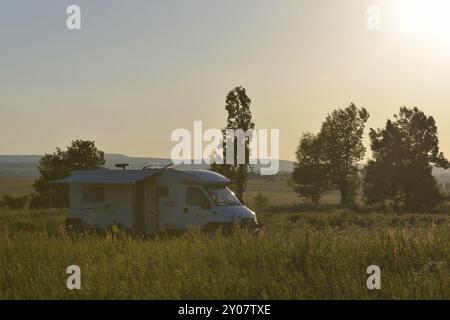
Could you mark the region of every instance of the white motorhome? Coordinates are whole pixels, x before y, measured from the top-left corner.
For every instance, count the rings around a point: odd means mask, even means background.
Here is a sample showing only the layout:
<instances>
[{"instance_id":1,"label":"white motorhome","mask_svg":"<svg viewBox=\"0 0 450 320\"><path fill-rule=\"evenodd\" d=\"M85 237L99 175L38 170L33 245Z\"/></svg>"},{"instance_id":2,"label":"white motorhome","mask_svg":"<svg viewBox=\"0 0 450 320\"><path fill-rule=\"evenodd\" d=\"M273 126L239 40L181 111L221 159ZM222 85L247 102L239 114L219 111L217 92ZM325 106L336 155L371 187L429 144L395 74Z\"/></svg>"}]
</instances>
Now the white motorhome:
<instances>
[{"instance_id":1,"label":"white motorhome","mask_svg":"<svg viewBox=\"0 0 450 320\"><path fill-rule=\"evenodd\" d=\"M80 229L89 228L103 230L110 228L120 228L137 235L155 235L162 232L168 233L186 230L190 226L206 230L214 230L220 227L227 228L237 223L248 227L257 228L258 224L256 214L243 205L239 201L227 186L230 180L219 174L205 170L182 170L171 168L155 168L151 167L140 170L109 170L105 169L86 171L73 171L69 177L54 183L69 183L69 219L65 222L69 228Z\"/></svg>"}]
</instances>

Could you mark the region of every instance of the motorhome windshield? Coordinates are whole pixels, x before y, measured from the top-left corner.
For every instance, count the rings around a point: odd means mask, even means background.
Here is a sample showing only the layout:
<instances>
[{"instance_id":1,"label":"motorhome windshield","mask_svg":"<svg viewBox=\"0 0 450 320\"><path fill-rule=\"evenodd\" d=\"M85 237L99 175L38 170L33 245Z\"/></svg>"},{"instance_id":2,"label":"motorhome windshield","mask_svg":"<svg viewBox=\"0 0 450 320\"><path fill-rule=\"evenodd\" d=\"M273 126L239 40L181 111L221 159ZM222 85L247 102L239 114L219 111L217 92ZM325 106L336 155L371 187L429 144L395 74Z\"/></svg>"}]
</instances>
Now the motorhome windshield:
<instances>
[{"instance_id":1,"label":"motorhome windshield","mask_svg":"<svg viewBox=\"0 0 450 320\"><path fill-rule=\"evenodd\" d=\"M231 190L227 187L223 186L211 186L206 188L211 197L218 206L240 206L242 205Z\"/></svg>"}]
</instances>

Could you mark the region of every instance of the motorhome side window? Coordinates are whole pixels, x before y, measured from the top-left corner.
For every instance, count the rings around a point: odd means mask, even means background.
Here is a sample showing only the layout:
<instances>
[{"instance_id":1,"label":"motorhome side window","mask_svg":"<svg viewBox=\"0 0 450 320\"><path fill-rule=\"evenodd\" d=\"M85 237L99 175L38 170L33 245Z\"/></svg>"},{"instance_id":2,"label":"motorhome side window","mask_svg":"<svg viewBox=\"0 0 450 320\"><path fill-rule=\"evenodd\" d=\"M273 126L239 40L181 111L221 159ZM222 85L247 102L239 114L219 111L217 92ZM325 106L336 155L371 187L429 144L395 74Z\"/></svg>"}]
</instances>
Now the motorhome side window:
<instances>
[{"instance_id":1,"label":"motorhome side window","mask_svg":"<svg viewBox=\"0 0 450 320\"><path fill-rule=\"evenodd\" d=\"M201 189L196 187L189 187L187 188L186 199L186 205L191 206L198 207L202 207L208 200L207 198Z\"/></svg>"},{"instance_id":2,"label":"motorhome side window","mask_svg":"<svg viewBox=\"0 0 450 320\"><path fill-rule=\"evenodd\" d=\"M102 187L83 187L83 191L82 200L85 203L97 203L104 202L104 188Z\"/></svg>"}]
</instances>

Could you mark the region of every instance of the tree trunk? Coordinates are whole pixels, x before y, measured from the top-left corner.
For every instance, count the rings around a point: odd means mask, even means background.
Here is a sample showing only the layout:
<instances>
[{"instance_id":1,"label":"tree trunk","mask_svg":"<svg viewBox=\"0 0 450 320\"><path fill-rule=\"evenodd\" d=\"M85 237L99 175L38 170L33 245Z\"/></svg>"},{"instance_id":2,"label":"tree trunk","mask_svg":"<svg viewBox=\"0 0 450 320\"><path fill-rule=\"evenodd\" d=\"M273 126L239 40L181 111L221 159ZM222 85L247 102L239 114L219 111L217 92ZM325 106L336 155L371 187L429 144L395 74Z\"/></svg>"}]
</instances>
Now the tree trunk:
<instances>
[{"instance_id":1,"label":"tree trunk","mask_svg":"<svg viewBox=\"0 0 450 320\"><path fill-rule=\"evenodd\" d=\"M341 183L339 187L341 196L341 206L343 206L343 207L348 205L348 187L346 183Z\"/></svg>"},{"instance_id":2,"label":"tree trunk","mask_svg":"<svg viewBox=\"0 0 450 320\"><path fill-rule=\"evenodd\" d=\"M244 189L246 181L246 171L245 173L246 168L245 165L239 165L236 180L236 196L241 203L244 204L243 196L244 192Z\"/></svg>"}]
</instances>

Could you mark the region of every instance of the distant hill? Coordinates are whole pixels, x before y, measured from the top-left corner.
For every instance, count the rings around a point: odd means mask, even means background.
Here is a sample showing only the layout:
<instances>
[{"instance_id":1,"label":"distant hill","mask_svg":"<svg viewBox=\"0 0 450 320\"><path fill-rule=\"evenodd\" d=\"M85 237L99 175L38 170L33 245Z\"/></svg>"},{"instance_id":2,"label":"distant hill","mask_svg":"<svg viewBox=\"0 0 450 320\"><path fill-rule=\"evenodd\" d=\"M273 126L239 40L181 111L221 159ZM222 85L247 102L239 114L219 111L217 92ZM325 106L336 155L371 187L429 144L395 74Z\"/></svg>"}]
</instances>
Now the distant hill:
<instances>
[{"instance_id":1,"label":"distant hill","mask_svg":"<svg viewBox=\"0 0 450 320\"><path fill-rule=\"evenodd\" d=\"M41 156L42 155L0 155L0 162L5 163L36 163L40 160Z\"/></svg>"},{"instance_id":2,"label":"distant hill","mask_svg":"<svg viewBox=\"0 0 450 320\"><path fill-rule=\"evenodd\" d=\"M38 165L39 159L42 157L39 155L0 155L0 177L17 178L35 178L39 176ZM111 169L115 168L113 164L120 163L130 163L130 169L140 169L145 166L154 163L170 163L171 159L163 158L131 157L120 154L105 154L105 167ZM293 161L280 160L280 172L292 172L293 168ZM207 169L208 165L180 165L176 168ZM260 167L256 166L256 171L258 171Z\"/></svg>"},{"instance_id":3,"label":"distant hill","mask_svg":"<svg viewBox=\"0 0 450 320\"><path fill-rule=\"evenodd\" d=\"M38 164L41 157L40 155L0 155L0 178L14 178L33 179L39 177ZM130 163L130 169L140 169L145 166L154 163L170 163L171 159L163 158L139 157L131 157L120 154L105 154L105 167L111 169L115 168L114 164L119 163ZM433 173L439 183L446 184L444 183L450 182L450 170L445 170L438 168L434 168ZM289 173L293 171L294 163L293 161L280 160L280 173ZM188 169L207 169L208 165L180 165L176 168ZM255 171L259 172L259 166L256 166ZM364 167L361 163L360 168Z\"/></svg>"}]
</instances>

